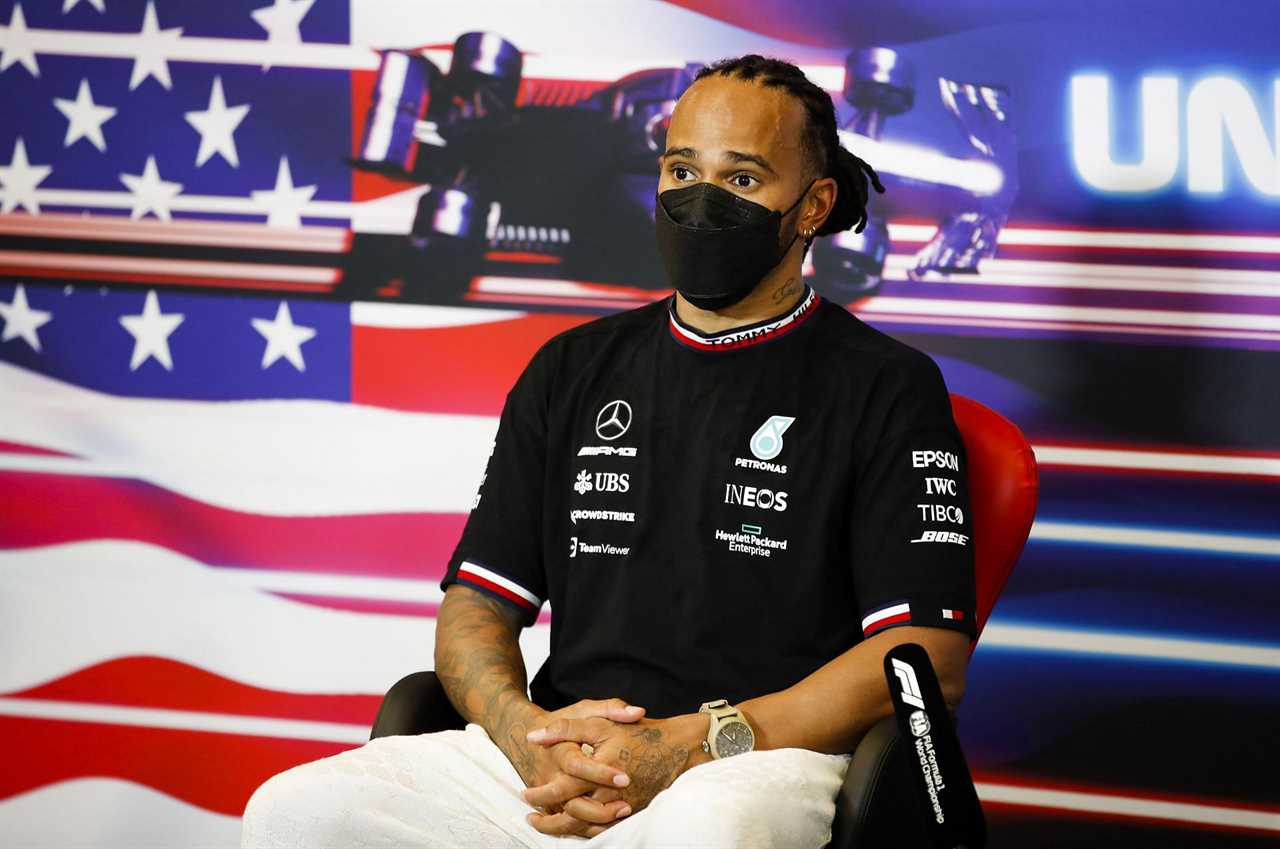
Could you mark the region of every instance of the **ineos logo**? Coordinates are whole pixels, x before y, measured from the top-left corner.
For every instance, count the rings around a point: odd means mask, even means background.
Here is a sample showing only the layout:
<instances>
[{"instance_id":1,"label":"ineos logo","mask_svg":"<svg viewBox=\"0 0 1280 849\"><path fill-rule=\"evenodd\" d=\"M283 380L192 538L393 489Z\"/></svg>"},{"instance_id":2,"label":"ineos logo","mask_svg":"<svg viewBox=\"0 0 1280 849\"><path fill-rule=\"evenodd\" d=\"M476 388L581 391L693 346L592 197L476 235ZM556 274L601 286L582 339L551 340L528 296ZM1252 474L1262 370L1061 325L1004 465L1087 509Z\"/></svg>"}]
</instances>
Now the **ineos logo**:
<instances>
[{"instance_id":1,"label":"ineos logo","mask_svg":"<svg viewBox=\"0 0 1280 849\"><path fill-rule=\"evenodd\" d=\"M617 439L627 431L632 420L632 410L628 402L621 400L615 400L606 404L600 411L597 417L595 426L597 435L602 439L607 440Z\"/></svg>"}]
</instances>

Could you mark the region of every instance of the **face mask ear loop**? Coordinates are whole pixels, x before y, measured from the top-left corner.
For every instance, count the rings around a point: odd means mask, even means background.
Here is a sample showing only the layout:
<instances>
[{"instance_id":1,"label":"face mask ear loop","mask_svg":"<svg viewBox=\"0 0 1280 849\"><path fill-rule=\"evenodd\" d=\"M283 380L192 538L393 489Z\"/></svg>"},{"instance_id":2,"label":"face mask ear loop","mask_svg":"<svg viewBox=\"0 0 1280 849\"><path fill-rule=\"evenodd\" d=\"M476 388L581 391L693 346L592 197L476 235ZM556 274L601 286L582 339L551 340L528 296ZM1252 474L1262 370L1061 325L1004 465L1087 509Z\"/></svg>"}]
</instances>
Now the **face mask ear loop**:
<instances>
[{"instance_id":1,"label":"face mask ear loop","mask_svg":"<svg viewBox=\"0 0 1280 849\"><path fill-rule=\"evenodd\" d=\"M818 178L814 178L802 192L800 196L793 203L787 210L782 213L781 218L785 218L804 198L807 194L809 190ZM793 236L786 247L781 251L779 260L789 252L796 239L799 237L799 230Z\"/></svg>"}]
</instances>

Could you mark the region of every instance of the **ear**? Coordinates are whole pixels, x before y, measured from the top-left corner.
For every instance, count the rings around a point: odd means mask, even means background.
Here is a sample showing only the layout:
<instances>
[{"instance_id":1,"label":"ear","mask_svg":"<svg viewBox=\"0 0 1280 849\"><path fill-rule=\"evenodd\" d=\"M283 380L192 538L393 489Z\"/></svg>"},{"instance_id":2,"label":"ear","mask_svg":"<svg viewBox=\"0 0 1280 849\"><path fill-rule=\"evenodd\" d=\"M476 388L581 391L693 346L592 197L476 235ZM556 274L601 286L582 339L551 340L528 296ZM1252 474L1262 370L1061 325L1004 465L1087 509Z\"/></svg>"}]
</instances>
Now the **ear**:
<instances>
[{"instance_id":1,"label":"ear","mask_svg":"<svg viewBox=\"0 0 1280 849\"><path fill-rule=\"evenodd\" d=\"M835 178L825 177L815 181L809 189L807 200L800 206L802 211L797 223L799 233L807 242L812 240L817 231L821 228L834 209L838 194L838 188Z\"/></svg>"}]
</instances>

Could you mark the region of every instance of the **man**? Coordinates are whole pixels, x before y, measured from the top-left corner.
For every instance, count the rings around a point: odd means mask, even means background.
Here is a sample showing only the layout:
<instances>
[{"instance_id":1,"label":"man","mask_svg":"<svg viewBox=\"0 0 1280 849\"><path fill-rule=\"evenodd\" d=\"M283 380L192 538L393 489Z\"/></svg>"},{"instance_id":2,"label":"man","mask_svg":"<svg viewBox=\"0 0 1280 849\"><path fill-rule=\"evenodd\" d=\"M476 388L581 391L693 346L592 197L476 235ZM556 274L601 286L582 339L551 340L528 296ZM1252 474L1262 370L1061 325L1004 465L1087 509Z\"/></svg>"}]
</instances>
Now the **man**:
<instances>
[{"instance_id":1,"label":"man","mask_svg":"<svg viewBox=\"0 0 1280 849\"><path fill-rule=\"evenodd\" d=\"M829 840L836 795L857 740L892 708L881 664L889 647L910 640L927 648L950 706L960 701L973 626L974 580L964 453L941 373L928 356L873 329L804 285L800 264L813 237L866 223L864 171L882 192L874 171L838 145L831 98L788 63L749 54L705 69L680 99L671 118L657 196L657 242L675 293L654 304L588 322L551 338L537 351L508 395L481 489L441 586L447 590L437 623L436 670L467 730L385 739L283 773L260 787L246 812L244 845L480 845L705 846L821 846ZM554 608L550 655L527 691L518 631L534 622L544 600Z\"/></svg>"}]
</instances>

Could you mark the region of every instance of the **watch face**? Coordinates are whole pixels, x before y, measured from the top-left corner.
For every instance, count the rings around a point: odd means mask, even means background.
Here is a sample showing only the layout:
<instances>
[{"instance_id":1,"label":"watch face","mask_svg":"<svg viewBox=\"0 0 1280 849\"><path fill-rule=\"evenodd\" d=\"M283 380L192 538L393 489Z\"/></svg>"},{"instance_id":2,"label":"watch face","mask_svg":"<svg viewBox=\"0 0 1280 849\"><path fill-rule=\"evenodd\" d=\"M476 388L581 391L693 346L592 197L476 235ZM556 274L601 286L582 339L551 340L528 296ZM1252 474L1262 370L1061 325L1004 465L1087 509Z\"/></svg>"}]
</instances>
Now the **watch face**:
<instances>
[{"instance_id":1,"label":"watch face","mask_svg":"<svg viewBox=\"0 0 1280 849\"><path fill-rule=\"evenodd\" d=\"M737 722L728 722L721 726L716 737L716 746L718 754L721 758L753 750L754 736L750 727L746 722Z\"/></svg>"}]
</instances>

